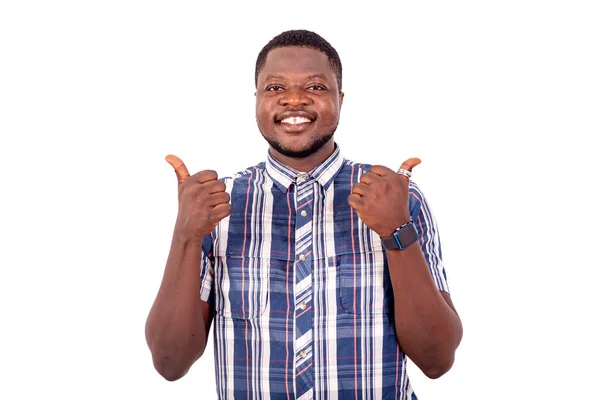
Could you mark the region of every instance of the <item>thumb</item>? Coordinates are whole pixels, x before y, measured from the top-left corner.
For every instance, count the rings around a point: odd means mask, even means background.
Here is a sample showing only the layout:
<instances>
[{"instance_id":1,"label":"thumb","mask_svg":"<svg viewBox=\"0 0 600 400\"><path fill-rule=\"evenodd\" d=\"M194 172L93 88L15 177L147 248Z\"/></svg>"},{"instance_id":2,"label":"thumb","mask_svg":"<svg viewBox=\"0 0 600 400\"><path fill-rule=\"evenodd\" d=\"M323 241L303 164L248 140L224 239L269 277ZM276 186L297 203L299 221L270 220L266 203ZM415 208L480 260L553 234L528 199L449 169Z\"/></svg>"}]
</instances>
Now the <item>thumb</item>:
<instances>
[{"instance_id":1,"label":"thumb","mask_svg":"<svg viewBox=\"0 0 600 400\"><path fill-rule=\"evenodd\" d=\"M421 163L421 160L418 158L410 158L405 161L404 161L400 167L400 169L403 169L412 172L412 170L413 168Z\"/></svg>"},{"instance_id":2,"label":"thumb","mask_svg":"<svg viewBox=\"0 0 600 400\"><path fill-rule=\"evenodd\" d=\"M400 167L397 172L401 177L403 180L408 181L409 180L411 176L412 170L415 166L421 163L421 160L418 158L410 158L405 161L404 161Z\"/></svg>"},{"instance_id":3,"label":"thumb","mask_svg":"<svg viewBox=\"0 0 600 400\"><path fill-rule=\"evenodd\" d=\"M174 169L177 176L178 182L180 183L187 179L190 175L185 165L181 159L174 155L166 155L165 159Z\"/></svg>"}]
</instances>

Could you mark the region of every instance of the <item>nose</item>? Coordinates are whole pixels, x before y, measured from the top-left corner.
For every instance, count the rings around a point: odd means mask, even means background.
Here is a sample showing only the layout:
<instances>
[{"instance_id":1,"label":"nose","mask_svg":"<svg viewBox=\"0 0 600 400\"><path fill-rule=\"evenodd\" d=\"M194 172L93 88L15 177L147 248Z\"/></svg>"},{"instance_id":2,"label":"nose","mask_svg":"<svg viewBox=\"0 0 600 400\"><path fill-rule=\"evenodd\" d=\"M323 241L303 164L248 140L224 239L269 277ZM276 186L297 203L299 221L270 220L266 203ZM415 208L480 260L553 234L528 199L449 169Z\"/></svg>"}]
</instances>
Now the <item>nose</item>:
<instances>
[{"instance_id":1,"label":"nose","mask_svg":"<svg viewBox=\"0 0 600 400\"><path fill-rule=\"evenodd\" d=\"M308 105L311 103L311 99L307 95L303 89L299 88L288 88L281 97L278 103L283 106L291 106L296 107L294 106Z\"/></svg>"}]
</instances>

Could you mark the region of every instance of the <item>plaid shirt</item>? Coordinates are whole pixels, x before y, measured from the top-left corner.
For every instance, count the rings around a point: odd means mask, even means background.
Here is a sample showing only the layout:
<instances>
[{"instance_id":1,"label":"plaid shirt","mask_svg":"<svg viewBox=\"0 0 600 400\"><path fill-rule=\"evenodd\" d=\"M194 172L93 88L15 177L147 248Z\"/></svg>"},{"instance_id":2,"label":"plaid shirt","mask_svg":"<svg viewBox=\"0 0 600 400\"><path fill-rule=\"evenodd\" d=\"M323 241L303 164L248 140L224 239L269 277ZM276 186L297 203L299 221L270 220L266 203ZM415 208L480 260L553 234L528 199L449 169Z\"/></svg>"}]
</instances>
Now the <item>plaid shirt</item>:
<instances>
[{"instance_id":1,"label":"plaid shirt","mask_svg":"<svg viewBox=\"0 0 600 400\"><path fill-rule=\"evenodd\" d=\"M214 310L214 339L217 392L221 399L416 399L406 373L406 357L396 339L392 313L393 295L385 251L378 236L363 223L347 202L352 186L371 166L344 161L337 146L335 152L323 163L308 173L299 173L283 165L269 155L267 161L223 180L231 197L232 211L204 241L201 274L201 299L210 303ZM415 184L410 182L409 206L432 277L440 290L448 291L435 220L423 195Z\"/></svg>"}]
</instances>

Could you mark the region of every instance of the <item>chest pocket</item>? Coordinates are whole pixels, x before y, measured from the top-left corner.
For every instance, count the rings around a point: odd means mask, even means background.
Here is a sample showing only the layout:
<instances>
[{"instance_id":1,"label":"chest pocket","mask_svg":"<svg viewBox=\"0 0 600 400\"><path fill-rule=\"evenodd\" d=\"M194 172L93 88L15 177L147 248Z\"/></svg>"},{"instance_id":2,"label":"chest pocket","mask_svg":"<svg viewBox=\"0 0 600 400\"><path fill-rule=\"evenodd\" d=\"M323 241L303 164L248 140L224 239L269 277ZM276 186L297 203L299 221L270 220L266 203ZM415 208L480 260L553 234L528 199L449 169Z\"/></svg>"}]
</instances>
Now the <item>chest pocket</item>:
<instances>
[{"instance_id":1,"label":"chest pocket","mask_svg":"<svg viewBox=\"0 0 600 400\"><path fill-rule=\"evenodd\" d=\"M270 259L261 257L249 257L223 253L215 257L216 311L220 316L246 320L258 318L265 312L268 304L270 267Z\"/></svg>"},{"instance_id":2,"label":"chest pocket","mask_svg":"<svg viewBox=\"0 0 600 400\"><path fill-rule=\"evenodd\" d=\"M370 252L338 254L336 257L337 273L339 283L341 307L348 313L353 314L387 314L390 310L390 306L393 301L393 293L384 251L373 251Z\"/></svg>"}]
</instances>

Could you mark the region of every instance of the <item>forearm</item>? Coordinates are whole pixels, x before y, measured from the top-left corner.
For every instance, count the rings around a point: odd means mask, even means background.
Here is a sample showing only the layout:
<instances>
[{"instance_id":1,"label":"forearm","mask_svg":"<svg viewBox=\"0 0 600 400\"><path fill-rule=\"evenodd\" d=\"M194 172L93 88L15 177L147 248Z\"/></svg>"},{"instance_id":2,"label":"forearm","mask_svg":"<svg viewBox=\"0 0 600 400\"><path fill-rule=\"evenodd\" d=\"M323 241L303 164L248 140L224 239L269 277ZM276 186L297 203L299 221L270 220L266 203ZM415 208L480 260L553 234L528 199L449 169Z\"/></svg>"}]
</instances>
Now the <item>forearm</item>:
<instances>
[{"instance_id":1,"label":"forearm","mask_svg":"<svg viewBox=\"0 0 600 400\"><path fill-rule=\"evenodd\" d=\"M449 370L453 363L455 351L459 344L462 337L462 324L457 314L444 298L435 284L432 278L422 251L417 242L403 250L387 250L389 269L394 295L395 323L396 333L398 341L403 350L427 376L434 378L438 377Z\"/></svg>"},{"instance_id":2,"label":"forearm","mask_svg":"<svg viewBox=\"0 0 600 400\"><path fill-rule=\"evenodd\" d=\"M206 328L202 310L202 303L200 299L200 270L202 251L198 244L174 235L162 282L157 296L149 314L146 325L146 339L152 353L155 367L166 379L172 380L177 379L185 374L189 368L203 353L206 345Z\"/></svg>"}]
</instances>

